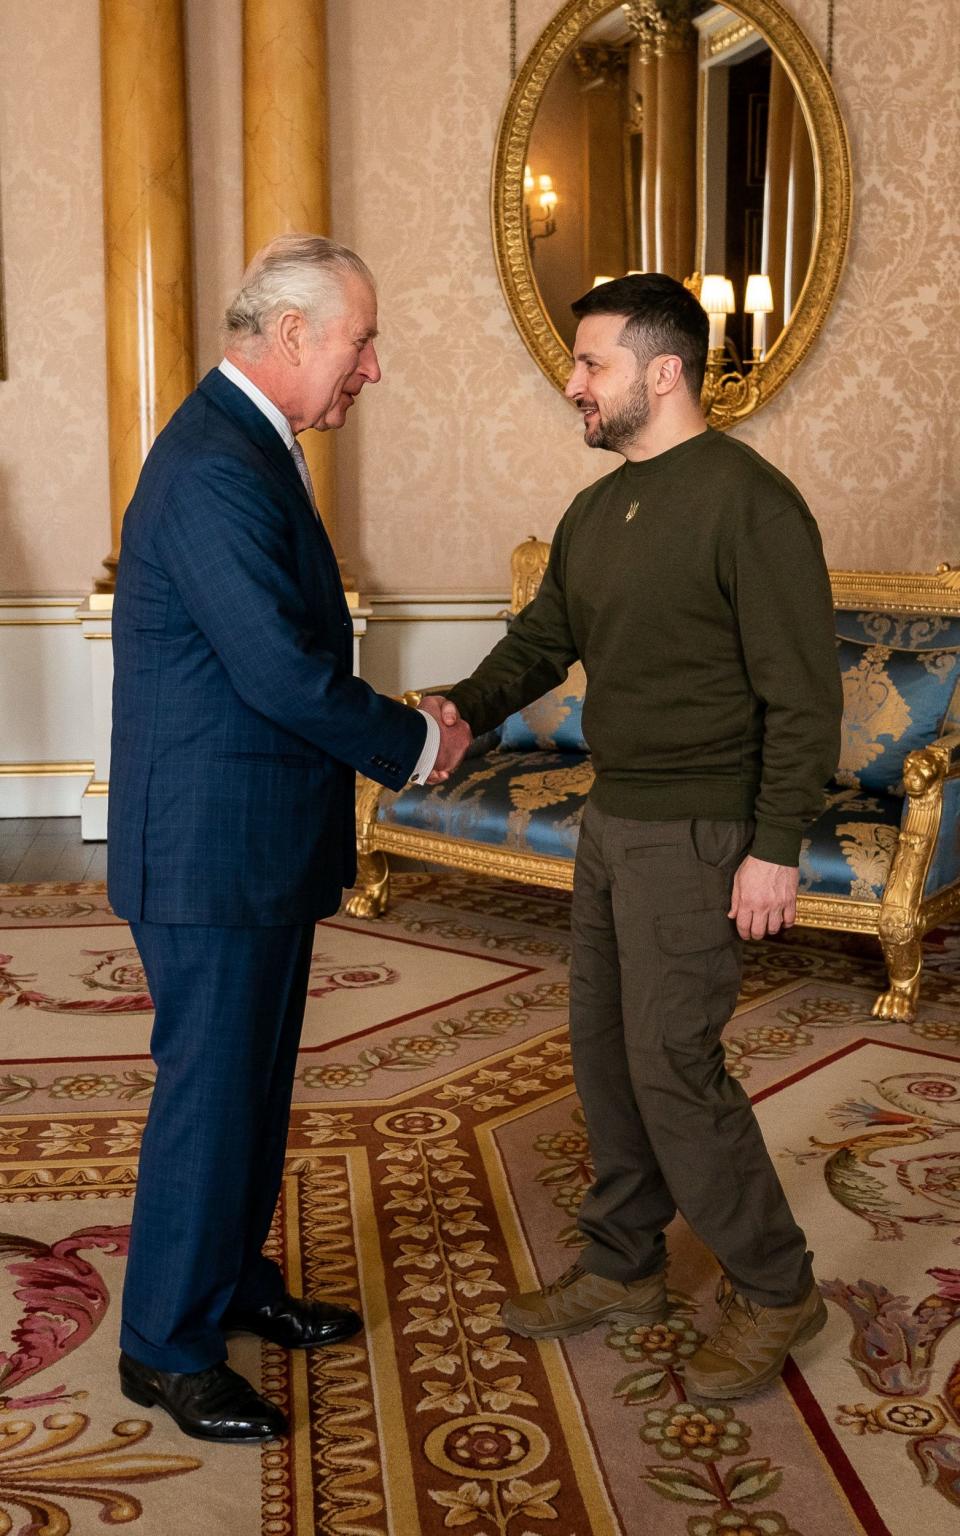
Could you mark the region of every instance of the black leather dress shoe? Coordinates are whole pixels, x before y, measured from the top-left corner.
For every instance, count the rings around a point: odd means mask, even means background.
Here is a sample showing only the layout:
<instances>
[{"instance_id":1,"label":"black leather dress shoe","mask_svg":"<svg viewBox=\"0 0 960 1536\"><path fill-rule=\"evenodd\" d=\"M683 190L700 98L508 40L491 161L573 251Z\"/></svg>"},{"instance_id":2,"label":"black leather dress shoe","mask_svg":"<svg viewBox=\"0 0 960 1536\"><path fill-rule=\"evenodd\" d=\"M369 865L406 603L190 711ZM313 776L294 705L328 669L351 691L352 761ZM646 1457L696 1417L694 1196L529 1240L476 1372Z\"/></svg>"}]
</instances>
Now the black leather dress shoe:
<instances>
[{"instance_id":1,"label":"black leather dress shoe","mask_svg":"<svg viewBox=\"0 0 960 1536\"><path fill-rule=\"evenodd\" d=\"M223 1316L222 1327L224 1334L251 1333L288 1349L307 1348L338 1343L356 1334L363 1327L361 1316L351 1309L320 1301L296 1298L286 1294L274 1304L251 1310L234 1310Z\"/></svg>"},{"instance_id":2,"label":"black leather dress shoe","mask_svg":"<svg viewBox=\"0 0 960 1536\"><path fill-rule=\"evenodd\" d=\"M143 1407L161 1407L185 1434L200 1439L222 1442L259 1442L285 1435L288 1431L286 1416L276 1405L258 1395L250 1383L222 1362L194 1373L176 1373L156 1370L121 1352L119 1369L122 1393L125 1397Z\"/></svg>"}]
</instances>

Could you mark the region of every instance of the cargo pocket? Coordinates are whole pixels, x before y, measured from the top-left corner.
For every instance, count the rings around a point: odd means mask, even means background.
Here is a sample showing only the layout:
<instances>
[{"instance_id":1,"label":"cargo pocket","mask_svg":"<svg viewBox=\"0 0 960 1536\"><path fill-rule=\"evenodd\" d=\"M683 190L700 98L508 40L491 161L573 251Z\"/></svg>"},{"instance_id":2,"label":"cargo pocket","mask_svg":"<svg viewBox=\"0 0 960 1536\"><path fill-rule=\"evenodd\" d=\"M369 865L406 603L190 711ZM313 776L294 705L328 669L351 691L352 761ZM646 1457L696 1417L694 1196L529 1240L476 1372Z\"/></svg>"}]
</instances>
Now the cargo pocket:
<instances>
[{"instance_id":1,"label":"cargo pocket","mask_svg":"<svg viewBox=\"0 0 960 1536\"><path fill-rule=\"evenodd\" d=\"M741 974L741 947L734 924L719 908L705 911L657 916L655 926L658 946L663 1017L663 1043L667 1049L683 1053L699 1053L712 1044L735 1007Z\"/></svg>"}]
</instances>

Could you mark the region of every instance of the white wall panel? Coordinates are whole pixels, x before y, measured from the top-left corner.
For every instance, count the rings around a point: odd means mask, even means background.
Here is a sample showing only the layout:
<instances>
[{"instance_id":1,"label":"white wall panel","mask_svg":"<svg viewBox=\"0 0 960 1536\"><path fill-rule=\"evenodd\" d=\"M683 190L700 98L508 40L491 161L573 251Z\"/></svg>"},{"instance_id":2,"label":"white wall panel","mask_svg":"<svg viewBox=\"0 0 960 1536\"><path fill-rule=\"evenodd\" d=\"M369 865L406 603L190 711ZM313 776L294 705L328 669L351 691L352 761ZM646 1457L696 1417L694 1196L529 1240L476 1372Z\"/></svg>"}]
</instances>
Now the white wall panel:
<instances>
[{"instance_id":1,"label":"white wall panel","mask_svg":"<svg viewBox=\"0 0 960 1536\"><path fill-rule=\"evenodd\" d=\"M76 612L80 597L0 598L0 817L79 815L81 795L91 774L94 754L91 708L90 656Z\"/></svg>"},{"instance_id":2,"label":"white wall panel","mask_svg":"<svg viewBox=\"0 0 960 1536\"><path fill-rule=\"evenodd\" d=\"M386 596L370 599L371 614L360 657L360 674L381 692L398 695L407 689L452 683L468 675L506 631L503 616L508 604L507 595L493 594L463 601L426 596Z\"/></svg>"}]
</instances>

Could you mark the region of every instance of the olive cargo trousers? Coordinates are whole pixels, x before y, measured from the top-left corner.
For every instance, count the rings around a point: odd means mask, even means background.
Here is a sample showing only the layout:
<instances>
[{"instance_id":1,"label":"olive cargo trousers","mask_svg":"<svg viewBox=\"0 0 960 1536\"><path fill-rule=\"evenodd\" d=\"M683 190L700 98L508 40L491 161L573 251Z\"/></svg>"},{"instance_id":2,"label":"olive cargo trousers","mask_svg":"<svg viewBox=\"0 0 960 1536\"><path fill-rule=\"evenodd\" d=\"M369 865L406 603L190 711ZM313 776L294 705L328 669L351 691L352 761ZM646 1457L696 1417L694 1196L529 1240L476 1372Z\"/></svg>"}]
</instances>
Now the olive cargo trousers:
<instances>
[{"instance_id":1,"label":"olive cargo trousers","mask_svg":"<svg viewBox=\"0 0 960 1536\"><path fill-rule=\"evenodd\" d=\"M726 1072L720 1035L736 1004L741 972L741 944L728 910L734 875L752 838L752 822L703 819L651 822L608 816L589 801L581 825L573 895L570 1026L574 1076L584 1112L596 1177L581 1206L578 1225L589 1241L581 1260L588 1271L625 1282L656 1272L666 1265L664 1229L678 1210L713 1253L737 1290L763 1306L791 1306L806 1293L813 1278L804 1234L794 1221L746 1093Z\"/></svg>"}]
</instances>

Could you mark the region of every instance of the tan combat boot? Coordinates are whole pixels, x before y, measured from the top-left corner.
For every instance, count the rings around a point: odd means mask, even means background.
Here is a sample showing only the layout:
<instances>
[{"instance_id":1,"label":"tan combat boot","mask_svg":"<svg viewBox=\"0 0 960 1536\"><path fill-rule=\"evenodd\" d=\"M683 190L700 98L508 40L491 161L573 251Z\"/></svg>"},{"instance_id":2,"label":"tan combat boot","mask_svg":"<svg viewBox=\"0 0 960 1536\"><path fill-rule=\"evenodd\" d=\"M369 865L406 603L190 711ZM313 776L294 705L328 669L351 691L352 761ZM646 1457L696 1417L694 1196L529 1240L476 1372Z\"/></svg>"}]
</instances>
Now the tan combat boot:
<instances>
[{"instance_id":1,"label":"tan combat boot","mask_svg":"<svg viewBox=\"0 0 960 1536\"><path fill-rule=\"evenodd\" d=\"M756 1391L780 1377L788 1352L811 1338L826 1324L828 1313L816 1285L812 1284L804 1298L794 1306L774 1308L762 1306L737 1293L728 1280L722 1278L716 1296L722 1310L720 1324L713 1336L698 1348L686 1363L684 1375L686 1391L691 1398L711 1400L740 1398Z\"/></svg>"},{"instance_id":2,"label":"tan combat boot","mask_svg":"<svg viewBox=\"0 0 960 1536\"><path fill-rule=\"evenodd\" d=\"M534 1339L567 1337L581 1333L602 1322L613 1321L652 1325L664 1320L668 1314L665 1280L663 1272L626 1284L585 1271L581 1264L575 1262L565 1273L541 1290L522 1294L506 1302L502 1309L502 1320L512 1332Z\"/></svg>"}]
</instances>

